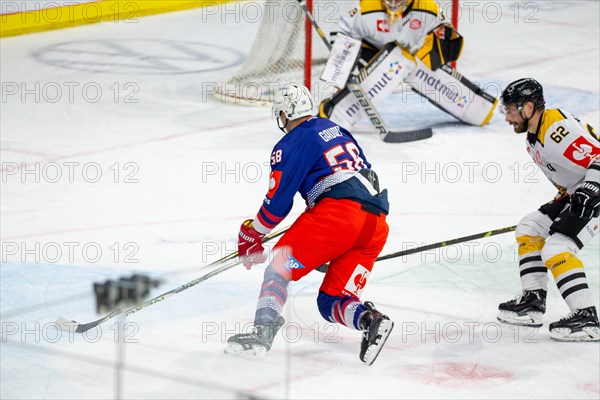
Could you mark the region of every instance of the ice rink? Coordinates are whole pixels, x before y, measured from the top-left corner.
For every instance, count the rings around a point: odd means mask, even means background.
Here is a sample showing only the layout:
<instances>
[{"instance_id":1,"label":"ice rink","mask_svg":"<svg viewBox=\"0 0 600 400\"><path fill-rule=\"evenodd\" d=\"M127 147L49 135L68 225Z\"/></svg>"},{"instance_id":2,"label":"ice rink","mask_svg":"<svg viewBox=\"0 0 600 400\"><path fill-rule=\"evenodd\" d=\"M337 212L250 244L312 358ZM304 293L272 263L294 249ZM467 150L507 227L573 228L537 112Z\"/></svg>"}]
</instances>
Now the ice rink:
<instances>
[{"instance_id":1,"label":"ice rink","mask_svg":"<svg viewBox=\"0 0 600 400\"><path fill-rule=\"evenodd\" d=\"M157 295L211 271L204 266L234 251L240 222L255 215L268 188L270 152L281 135L270 116L270 109L222 103L206 93L241 69L259 25L245 2L181 12L2 39L0 43L2 92L0 128L2 167L1 214L2 259L0 292L2 325L0 395L2 399L103 399L118 396L129 399L300 398L356 399L365 398L515 398L598 399L600 395L600 344L556 343L549 339L548 325L569 312L552 281L543 328L518 329L496 322L497 304L518 294L521 288L513 233L377 263L363 296L395 320L395 328L375 364L368 368L359 361L360 333L322 320L315 299L323 275L315 272L290 286L284 327L266 358L251 360L224 355L226 338L251 324L265 264L248 271L239 266L122 320L115 318L84 335L58 331L54 322L60 316L86 323L98 319L91 284L141 272L164 280L151 294ZM359 132L355 135L390 195L390 236L382 254L513 225L553 197L555 189L529 158L522 135L516 135L497 113L485 128L466 126L413 94L396 93L380 107L390 126L433 125L435 136L425 141L402 144L383 143L375 133ZM466 40L458 71L495 94L513 80L530 75L543 83L548 106L563 109L600 128L600 9L598 1L474 2L464 6L459 28ZM580 252L596 305L600 295L600 244L597 238ZM305 208L299 195L291 214L279 227L288 226ZM120 372L115 368L119 353L124 366ZM126 333L118 346L119 327Z\"/></svg>"}]
</instances>

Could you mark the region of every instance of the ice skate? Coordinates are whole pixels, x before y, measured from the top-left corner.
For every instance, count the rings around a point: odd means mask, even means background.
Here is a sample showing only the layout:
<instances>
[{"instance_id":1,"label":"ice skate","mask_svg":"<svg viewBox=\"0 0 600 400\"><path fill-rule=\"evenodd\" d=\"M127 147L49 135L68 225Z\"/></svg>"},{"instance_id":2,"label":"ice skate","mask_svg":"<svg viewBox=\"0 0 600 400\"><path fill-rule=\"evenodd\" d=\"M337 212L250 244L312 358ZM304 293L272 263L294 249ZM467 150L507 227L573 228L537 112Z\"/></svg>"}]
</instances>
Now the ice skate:
<instances>
[{"instance_id":1,"label":"ice skate","mask_svg":"<svg viewBox=\"0 0 600 400\"><path fill-rule=\"evenodd\" d=\"M359 358L368 365L372 365L378 356L389 336L393 328L394 324L388 317L375 309L373 303L369 302L363 303L368 310L361 318L360 325L363 330L363 336Z\"/></svg>"},{"instance_id":2,"label":"ice skate","mask_svg":"<svg viewBox=\"0 0 600 400\"><path fill-rule=\"evenodd\" d=\"M500 322L516 325L535 327L541 327L543 324L543 318L546 308L546 291L541 288L536 290L526 290L518 297L512 300L500 304L498 308L500 311L497 318Z\"/></svg>"},{"instance_id":3,"label":"ice skate","mask_svg":"<svg viewBox=\"0 0 600 400\"><path fill-rule=\"evenodd\" d=\"M264 324L256 324L250 333L243 333L234 335L228 339L228 345L224 350L226 354L232 354L247 357L262 357L269 351L273 342L274 338L278 331L285 322L284 318L279 316L274 323Z\"/></svg>"},{"instance_id":4,"label":"ice skate","mask_svg":"<svg viewBox=\"0 0 600 400\"><path fill-rule=\"evenodd\" d=\"M551 339L558 341L571 342L594 341L600 341L600 336L599 321L595 307L589 307L582 309L578 309L572 312L567 316L554 323L551 323L549 327Z\"/></svg>"}]
</instances>

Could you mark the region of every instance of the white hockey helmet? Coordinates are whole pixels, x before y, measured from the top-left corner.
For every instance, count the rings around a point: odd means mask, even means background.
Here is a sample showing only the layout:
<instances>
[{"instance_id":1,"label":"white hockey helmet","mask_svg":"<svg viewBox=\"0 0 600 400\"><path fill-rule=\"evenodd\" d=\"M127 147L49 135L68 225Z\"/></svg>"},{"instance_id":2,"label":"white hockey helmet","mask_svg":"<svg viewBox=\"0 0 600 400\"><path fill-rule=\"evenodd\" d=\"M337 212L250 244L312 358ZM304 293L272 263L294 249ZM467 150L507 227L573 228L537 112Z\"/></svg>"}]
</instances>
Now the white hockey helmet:
<instances>
[{"instance_id":1,"label":"white hockey helmet","mask_svg":"<svg viewBox=\"0 0 600 400\"><path fill-rule=\"evenodd\" d=\"M272 108L272 115L278 126L281 130L285 132L285 126L287 123L282 126L280 119L280 113L283 112L288 120L293 120L308 116L312 116L314 107L311 93L305 86L293 83L289 83L282 87L275 96Z\"/></svg>"}]
</instances>

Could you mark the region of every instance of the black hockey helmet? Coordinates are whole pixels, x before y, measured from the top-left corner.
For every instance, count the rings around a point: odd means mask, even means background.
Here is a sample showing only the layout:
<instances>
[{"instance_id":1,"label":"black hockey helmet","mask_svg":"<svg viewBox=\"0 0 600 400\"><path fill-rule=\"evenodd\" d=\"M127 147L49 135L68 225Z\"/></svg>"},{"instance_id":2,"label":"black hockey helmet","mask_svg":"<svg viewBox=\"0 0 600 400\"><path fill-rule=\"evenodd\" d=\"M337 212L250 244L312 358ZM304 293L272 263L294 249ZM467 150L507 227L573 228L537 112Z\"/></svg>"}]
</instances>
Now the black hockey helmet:
<instances>
[{"instance_id":1,"label":"black hockey helmet","mask_svg":"<svg viewBox=\"0 0 600 400\"><path fill-rule=\"evenodd\" d=\"M504 105L511 104L516 104L518 108L522 107L525 102L530 101L534 104L536 110L544 107L545 103L542 86L535 79L529 78L522 78L511 83L505 88L501 95L501 100Z\"/></svg>"}]
</instances>

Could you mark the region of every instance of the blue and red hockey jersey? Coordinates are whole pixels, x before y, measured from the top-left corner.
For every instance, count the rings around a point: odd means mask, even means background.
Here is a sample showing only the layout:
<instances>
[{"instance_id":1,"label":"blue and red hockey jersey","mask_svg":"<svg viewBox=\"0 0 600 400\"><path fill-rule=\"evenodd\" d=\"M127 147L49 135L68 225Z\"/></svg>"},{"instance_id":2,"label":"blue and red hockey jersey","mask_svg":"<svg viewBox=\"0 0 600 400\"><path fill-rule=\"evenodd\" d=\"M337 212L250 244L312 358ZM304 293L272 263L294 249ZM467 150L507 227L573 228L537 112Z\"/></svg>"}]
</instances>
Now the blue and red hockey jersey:
<instances>
[{"instance_id":1,"label":"blue and red hockey jersey","mask_svg":"<svg viewBox=\"0 0 600 400\"><path fill-rule=\"evenodd\" d=\"M275 145L271 154L271 171L268 191L261 207L253 223L254 228L261 233L268 233L287 216L292 207L295 194L299 192L309 208L313 207L321 195L333 186L350 179L361 169L368 169L372 166L367 160L362 150L352 135L346 130L328 119L313 117L294 128Z\"/></svg>"}]
</instances>

